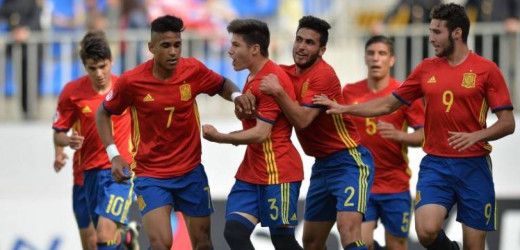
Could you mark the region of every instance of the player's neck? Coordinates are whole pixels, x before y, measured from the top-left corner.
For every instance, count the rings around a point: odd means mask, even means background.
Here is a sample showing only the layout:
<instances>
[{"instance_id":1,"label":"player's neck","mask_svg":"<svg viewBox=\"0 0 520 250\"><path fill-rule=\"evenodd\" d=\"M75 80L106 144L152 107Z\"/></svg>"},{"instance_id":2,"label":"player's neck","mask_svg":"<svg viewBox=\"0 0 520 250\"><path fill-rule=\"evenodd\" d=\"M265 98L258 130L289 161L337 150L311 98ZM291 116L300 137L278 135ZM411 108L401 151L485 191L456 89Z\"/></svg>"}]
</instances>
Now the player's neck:
<instances>
[{"instance_id":1,"label":"player's neck","mask_svg":"<svg viewBox=\"0 0 520 250\"><path fill-rule=\"evenodd\" d=\"M264 66L269 60L269 58L265 57L266 58L262 57L255 62L251 64L251 65L248 69L250 73L248 77L247 81L249 81L255 78L258 73Z\"/></svg>"},{"instance_id":2,"label":"player's neck","mask_svg":"<svg viewBox=\"0 0 520 250\"><path fill-rule=\"evenodd\" d=\"M451 66L456 66L464 62L469 55L470 53L470 51L467 45L465 44L463 44L458 47L455 47L455 49L452 54L449 55L445 57L448 62Z\"/></svg>"},{"instance_id":3,"label":"player's neck","mask_svg":"<svg viewBox=\"0 0 520 250\"><path fill-rule=\"evenodd\" d=\"M160 80L164 81L172 77L173 73L174 74L177 67L176 67L172 70L164 68L155 61L154 62L154 63L152 71L154 77Z\"/></svg>"},{"instance_id":4,"label":"player's neck","mask_svg":"<svg viewBox=\"0 0 520 250\"><path fill-rule=\"evenodd\" d=\"M299 76L303 74L303 73L311 68L315 65L322 59L320 55L311 65L304 68L301 67L297 65L295 65L296 67L295 66L296 71L296 75Z\"/></svg>"},{"instance_id":5,"label":"player's neck","mask_svg":"<svg viewBox=\"0 0 520 250\"><path fill-rule=\"evenodd\" d=\"M370 91L374 93L378 92L384 89L389 85L390 79L390 75L386 75L385 77L379 79L371 77L367 78L367 86Z\"/></svg>"},{"instance_id":6,"label":"player's neck","mask_svg":"<svg viewBox=\"0 0 520 250\"><path fill-rule=\"evenodd\" d=\"M110 79L108 82L103 85L97 85L92 82L91 84L94 91L99 94L104 94L108 92L111 88L112 86L112 82Z\"/></svg>"}]
</instances>

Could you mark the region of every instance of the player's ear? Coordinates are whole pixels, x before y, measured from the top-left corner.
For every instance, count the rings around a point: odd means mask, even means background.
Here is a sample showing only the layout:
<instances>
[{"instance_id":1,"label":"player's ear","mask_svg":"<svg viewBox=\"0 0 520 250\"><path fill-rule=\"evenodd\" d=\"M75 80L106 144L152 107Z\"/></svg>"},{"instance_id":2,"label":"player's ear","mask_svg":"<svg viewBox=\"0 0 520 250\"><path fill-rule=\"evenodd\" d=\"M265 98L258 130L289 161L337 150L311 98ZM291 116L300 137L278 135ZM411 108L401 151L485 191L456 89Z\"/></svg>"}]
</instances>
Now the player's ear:
<instances>
[{"instance_id":1,"label":"player's ear","mask_svg":"<svg viewBox=\"0 0 520 250\"><path fill-rule=\"evenodd\" d=\"M321 48L320 46L318 53L320 57L324 55L322 54L324 54L326 50L326 46L322 46Z\"/></svg>"},{"instance_id":2,"label":"player's ear","mask_svg":"<svg viewBox=\"0 0 520 250\"><path fill-rule=\"evenodd\" d=\"M393 55L391 55L390 60L390 67L393 67L395 63L395 56Z\"/></svg>"},{"instance_id":3,"label":"player's ear","mask_svg":"<svg viewBox=\"0 0 520 250\"><path fill-rule=\"evenodd\" d=\"M454 29L451 33L451 34L454 40L461 39L462 37L462 30L461 28L458 28Z\"/></svg>"},{"instance_id":4,"label":"player's ear","mask_svg":"<svg viewBox=\"0 0 520 250\"><path fill-rule=\"evenodd\" d=\"M148 42L148 48L150 53L154 54L155 49L153 44L150 40L150 42Z\"/></svg>"}]
</instances>

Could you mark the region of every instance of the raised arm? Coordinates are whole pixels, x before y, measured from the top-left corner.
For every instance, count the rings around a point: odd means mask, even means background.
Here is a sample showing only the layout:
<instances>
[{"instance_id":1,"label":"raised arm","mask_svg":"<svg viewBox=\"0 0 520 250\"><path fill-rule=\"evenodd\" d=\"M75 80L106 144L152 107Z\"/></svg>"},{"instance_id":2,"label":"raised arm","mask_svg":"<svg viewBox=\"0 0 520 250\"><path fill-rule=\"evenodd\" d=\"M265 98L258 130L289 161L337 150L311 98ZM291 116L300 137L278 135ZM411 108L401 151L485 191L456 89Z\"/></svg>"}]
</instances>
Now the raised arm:
<instances>
[{"instance_id":1,"label":"raised arm","mask_svg":"<svg viewBox=\"0 0 520 250\"><path fill-rule=\"evenodd\" d=\"M495 113L498 119L495 123L488 128L473 132L472 133L456 132L448 131L451 136L448 140L450 145L459 152L467 149L476 143L479 142L491 141L499 139L513 133L515 129L515 123L514 116L512 110L500 110Z\"/></svg>"},{"instance_id":2,"label":"raised arm","mask_svg":"<svg viewBox=\"0 0 520 250\"><path fill-rule=\"evenodd\" d=\"M319 108L315 108L305 107L292 100L279 83L277 75L270 74L264 77L261 82L260 89L263 93L273 96L276 101L283 111L284 115L288 120L297 130L305 128L311 124L314 119L318 116L321 110Z\"/></svg>"},{"instance_id":3,"label":"raised arm","mask_svg":"<svg viewBox=\"0 0 520 250\"><path fill-rule=\"evenodd\" d=\"M327 96L323 95L316 95L313 99L313 104L323 105L328 107L327 114L338 114L345 113L356 116L367 117L374 117L389 114L398 109L403 103L393 95L391 94L384 97L372 100L364 103L352 105L342 105L330 100Z\"/></svg>"},{"instance_id":4,"label":"raised arm","mask_svg":"<svg viewBox=\"0 0 520 250\"><path fill-rule=\"evenodd\" d=\"M265 141L268 137L270 133L273 126L272 124L259 119L257 119L256 126L252 128L245 130L232 132L227 134L221 133L215 129L212 125L203 125L202 127L203 137L208 140L213 142L231 144L235 145L244 144L252 144L261 143Z\"/></svg>"}]
</instances>

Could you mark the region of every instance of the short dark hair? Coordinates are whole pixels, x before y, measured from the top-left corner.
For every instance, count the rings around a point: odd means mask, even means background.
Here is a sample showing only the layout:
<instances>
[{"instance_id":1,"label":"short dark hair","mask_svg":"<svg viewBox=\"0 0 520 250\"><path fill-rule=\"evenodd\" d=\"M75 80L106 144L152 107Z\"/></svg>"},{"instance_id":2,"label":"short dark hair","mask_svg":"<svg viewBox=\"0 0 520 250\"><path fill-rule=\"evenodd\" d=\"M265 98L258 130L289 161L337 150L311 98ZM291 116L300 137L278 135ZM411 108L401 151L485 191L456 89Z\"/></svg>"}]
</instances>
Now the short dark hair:
<instances>
[{"instance_id":1,"label":"short dark hair","mask_svg":"<svg viewBox=\"0 0 520 250\"><path fill-rule=\"evenodd\" d=\"M112 58L111 51L107 40L103 31L89 31L83 38L80 43L80 50L79 54L84 65L89 58L96 62L107 59L111 60Z\"/></svg>"},{"instance_id":2,"label":"short dark hair","mask_svg":"<svg viewBox=\"0 0 520 250\"><path fill-rule=\"evenodd\" d=\"M260 45L260 52L264 57L268 57L269 55L268 49L270 41L270 33L267 24L261 21L254 19L234 19L227 27L227 31L231 33L241 35L248 46L256 44Z\"/></svg>"},{"instance_id":3,"label":"short dark hair","mask_svg":"<svg viewBox=\"0 0 520 250\"><path fill-rule=\"evenodd\" d=\"M169 15L165 15L157 18L151 23L151 32L154 33L154 32L158 33L173 32L178 33L183 32L185 28L182 19L178 18L179 17Z\"/></svg>"},{"instance_id":4,"label":"short dark hair","mask_svg":"<svg viewBox=\"0 0 520 250\"><path fill-rule=\"evenodd\" d=\"M446 25L450 33L457 28L461 28L462 32L462 39L464 43L467 43L467 39L469 34L470 22L466 12L463 6L454 3L442 4L436 6L431 10L430 17L432 19L446 20Z\"/></svg>"},{"instance_id":5,"label":"short dark hair","mask_svg":"<svg viewBox=\"0 0 520 250\"><path fill-rule=\"evenodd\" d=\"M394 55L394 43L393 39L389 38L385 36L379 35L375 35L377 36L372 36L365 44L365 52L371 44L378 43L384 43L388 48L391 55Z\"/></svg>"},{"instance_id":6,"label":"short dark hair","mask_svg":"<svg viewBox=\"0 0 520 250\"><path fill-rule=\"evenodd\" d=\"M297 29L297 33L301 28L307 28L315 31L319 33L320 35L320 47L322 47L326 45L328 41L328 31L331 27L329 23L326 21L322 19L310 15L302 17L299 21L299 24Z\"/></svg>"}]
</instances>

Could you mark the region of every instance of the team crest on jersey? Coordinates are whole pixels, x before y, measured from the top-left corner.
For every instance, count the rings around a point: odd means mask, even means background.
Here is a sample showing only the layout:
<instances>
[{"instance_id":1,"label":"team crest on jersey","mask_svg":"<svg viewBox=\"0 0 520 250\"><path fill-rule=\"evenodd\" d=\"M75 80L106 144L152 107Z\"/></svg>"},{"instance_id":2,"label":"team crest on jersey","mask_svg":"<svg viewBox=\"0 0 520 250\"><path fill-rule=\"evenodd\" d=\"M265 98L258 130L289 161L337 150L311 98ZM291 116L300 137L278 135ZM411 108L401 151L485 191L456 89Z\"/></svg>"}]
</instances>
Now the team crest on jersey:
<instances>
[{"instance_id":1,"label":"team crest on jersey","mask_svg":"<svg viewBox=\"0 0 520 250\"><path fill-rule=\"evenodd\" d=\"M475 86L476 78L476 74L471 72L469 73L465 73L463 74L463 78L461 86L467 88L474 88Z\"/></svg>"},{"instance_id":2,"label":"team crest on jersey","mask_svg":"<svg viewBox=\"0 0 520 250\"><path fill-rule=\"evenodd\" d=\"M301 97L304 97L306 93L308 90L309 83L309 79L308 79L303 83L301 93Z\"/></svg>"},{"instance_id":3,"label":"team crest on jersey","mask_svg":"<svg viewBox=\"0 0 520 250\"><path fill-rule=\"evenodd\" d=\"M106 95L105 99L107 102L111 100L113 96L113 90L110 90L108 94Z\"/></svg>"},{"instance_id":4,"label":"team crest on jersey","mask_svg":"<svg viewBox=\"0 0 520 250\"><path fill-rule=\"evenodd\" d=\"M181 100L182 101L187 101L191 99L191 89L190 84L186 83L178 87L180 88Z\"/></svg>"}]
</instances>

